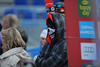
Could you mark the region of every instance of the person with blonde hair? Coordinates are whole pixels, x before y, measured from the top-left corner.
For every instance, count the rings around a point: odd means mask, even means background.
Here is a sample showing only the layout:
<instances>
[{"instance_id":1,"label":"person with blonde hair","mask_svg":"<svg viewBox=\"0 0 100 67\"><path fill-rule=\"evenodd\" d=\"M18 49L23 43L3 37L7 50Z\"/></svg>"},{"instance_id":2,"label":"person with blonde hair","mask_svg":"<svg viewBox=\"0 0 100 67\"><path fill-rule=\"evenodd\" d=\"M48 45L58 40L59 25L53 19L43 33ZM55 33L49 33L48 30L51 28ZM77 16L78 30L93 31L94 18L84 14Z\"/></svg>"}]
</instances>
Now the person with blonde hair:
<instances>
[{"instance_id":1,"label":"person with blonde hair","mask_svg":"<svg viewBox=\"0 0 100 67\"><path fill-rule=\"evenodd\" d=\"M10 27L12 28L5 29L7 30L3 30L1 31L2 37L2 42L3 46L2 44L3 53L4 54L0 55L0 67L23 67L23 62L26 60L32 60L31 56L23 49L25 47L25 43L22 38L19 32L16 28Z\"/></svg>"},{"instance_id":2,"label":"person with blonde hair","mask_svg":"<svg viewBox=\"0 0 100 67\"><path fill-rule=\"evenodd\" d=\"M9 29L7 28L13 27L17 29L18 29L19 33L20 31L21 36L25 43L27 43L28 39L28 37L26 31L22 29L22 28L18 19L16 15L13 14L10 14L6 15L3 19L3 28L5 29ZM26 50L26 47L25 48Z\"/></svg>"}]
</instances>

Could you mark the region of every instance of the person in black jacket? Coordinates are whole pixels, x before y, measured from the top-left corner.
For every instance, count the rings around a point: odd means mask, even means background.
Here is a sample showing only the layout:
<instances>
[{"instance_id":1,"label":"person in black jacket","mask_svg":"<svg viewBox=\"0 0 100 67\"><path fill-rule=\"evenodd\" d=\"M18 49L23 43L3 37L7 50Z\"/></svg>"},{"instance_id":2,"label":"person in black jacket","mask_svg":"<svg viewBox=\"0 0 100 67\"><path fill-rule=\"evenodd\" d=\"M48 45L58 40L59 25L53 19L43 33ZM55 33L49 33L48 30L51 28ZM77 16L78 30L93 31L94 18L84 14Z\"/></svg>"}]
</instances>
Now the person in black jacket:
<instances>
[{"instance_id":1,"label":"person in black jacket","mask_svg":"<svg viewBox=\"0 0 100 67\"><path fill-rule=\"evenodd\" d=\"M46 38L47 42L42 49L41 53L40 54L37 58L35 62L36 62L37 67L68 67L68 59L67 50L66 37L65 32L66 34L65 29L65 20L64 15L63 15L59 13L55 13L53 14L49 14L46 20L46 24L48 28L47 40Z\"/></svg>"},{"instance_id":2,"label":"person in black jacket","mask_svg":"<svg viewBox=\"0 0 100 67\"><path fill-rule=\"evenodd\" d=\"M26 30L23 30L16 15L12 14L9 14L3 18L3 28L6 29L10 28L11 27L17 28L21 35L23 40L24 40L25 43L27 43L28 39L28 37L25 31ZM26 47L25 48L26 50Z\"/></svg>"}]
</instances>

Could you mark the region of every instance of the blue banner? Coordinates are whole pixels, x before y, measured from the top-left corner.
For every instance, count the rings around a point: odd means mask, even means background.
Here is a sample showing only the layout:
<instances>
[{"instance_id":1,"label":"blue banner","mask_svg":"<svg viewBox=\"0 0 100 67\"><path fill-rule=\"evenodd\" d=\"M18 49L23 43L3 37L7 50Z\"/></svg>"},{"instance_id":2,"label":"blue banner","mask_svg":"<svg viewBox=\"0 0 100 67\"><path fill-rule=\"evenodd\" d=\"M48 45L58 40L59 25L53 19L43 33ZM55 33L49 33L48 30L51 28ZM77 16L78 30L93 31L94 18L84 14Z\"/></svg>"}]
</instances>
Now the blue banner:
<instances>
[{"instance_id":1,"label":"blue banner","mask_svg":"<svg viewBox=\"0 0 100 67\"><path fill-rule=\"evenodd\" d=\"M79 25L80 29L79 27L80 31L80 38L95 38L95 31L94 22L92 21L79 21Z\"/></svg>"}]
</instances>

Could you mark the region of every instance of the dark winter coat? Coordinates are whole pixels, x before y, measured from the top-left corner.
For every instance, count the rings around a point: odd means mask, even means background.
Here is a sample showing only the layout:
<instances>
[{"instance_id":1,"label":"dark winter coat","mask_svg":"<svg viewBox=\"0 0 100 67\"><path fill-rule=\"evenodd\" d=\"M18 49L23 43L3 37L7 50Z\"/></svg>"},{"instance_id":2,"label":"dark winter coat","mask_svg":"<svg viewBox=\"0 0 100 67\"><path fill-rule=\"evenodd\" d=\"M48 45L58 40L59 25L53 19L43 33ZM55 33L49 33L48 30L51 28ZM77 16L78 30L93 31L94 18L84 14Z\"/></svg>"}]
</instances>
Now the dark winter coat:
<instances>
[{"instance_id":1,"label":"dark winter coat","mask_svg":"<svg viewBox=\"0 0 100 67\"><path fill-rule=\"evenodd\" d=\"M26 30L24 30L21 28L17 28L21 35L23 40L24 40L25 43L27 43L28 39L28 37L25 31Z\"/></svg>"},{"instance_id":2,"label":"dark winter coat","mask_svg":"<svg viewBox=\"0 0 100 67\"><path fill-rule=\"evenodd\" d=\"M21 28L17 28L21 35L24 42L27 43L28 39L28 37L26 31ZM27 44L25 47L25 51L26 49Z\"/></svg>"},{"instance_id":3,"label":"dark winter coat","mask_svg":"<svg viewBox=\"0 0 100 67\"><path fill-rule=\"evenodd\" d=\"M42 50L42 51L38 57L37 56L36 62L37 66L40 67L68 67L68 62L67 47L65 35L65 18L62 14L54 13L56 14L51 14L52 17L51 17L53 21L56 26L56 30L55 37L51 42L51 47L48 42L46 43Z\"/></svg>"}]
</instances>

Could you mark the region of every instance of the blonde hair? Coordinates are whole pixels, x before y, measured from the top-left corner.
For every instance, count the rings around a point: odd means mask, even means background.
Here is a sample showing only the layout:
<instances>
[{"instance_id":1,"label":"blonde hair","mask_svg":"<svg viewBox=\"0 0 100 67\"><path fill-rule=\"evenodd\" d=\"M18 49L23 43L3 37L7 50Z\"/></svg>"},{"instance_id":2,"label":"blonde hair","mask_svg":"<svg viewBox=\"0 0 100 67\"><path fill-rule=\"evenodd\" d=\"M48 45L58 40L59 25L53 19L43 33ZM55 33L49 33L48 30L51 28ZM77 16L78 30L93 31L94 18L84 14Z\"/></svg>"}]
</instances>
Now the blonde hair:
<instances>
[{"instance_id":1,"label":"blonde hair","mask_svg":"<svg viewBox=\"0 0 100 67\"><path fill-rule=\"evenodd\" d=\"M6 45L7 50L18 47L23 47L24 48L25 47L25 43L22 38L19 32L16 28L10 27L12 28L5 29L7 30L3 30L1 31L2 37L2 39L5 44L3 45Z\"/></svg>"}]
</instances>

